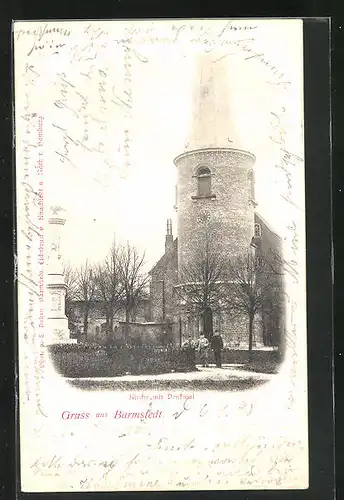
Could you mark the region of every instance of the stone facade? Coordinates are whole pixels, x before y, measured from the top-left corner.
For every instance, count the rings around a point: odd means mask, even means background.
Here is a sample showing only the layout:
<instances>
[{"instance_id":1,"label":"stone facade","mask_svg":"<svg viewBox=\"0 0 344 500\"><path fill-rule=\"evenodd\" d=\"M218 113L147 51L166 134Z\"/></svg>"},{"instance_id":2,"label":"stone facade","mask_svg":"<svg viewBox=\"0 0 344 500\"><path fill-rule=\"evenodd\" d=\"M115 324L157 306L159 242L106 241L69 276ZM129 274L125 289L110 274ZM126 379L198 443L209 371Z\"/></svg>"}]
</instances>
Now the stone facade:
<instances>
[{"instance_id":1,"label":"stone facade","mask_svg":"<svg viewBox=\"0 0 344 500\"><path fill-rule=\"evenodd\" d=\"M255 156L243 148L235 130L230 111L230 97L228 93L228 59L216 55L213 51L199 57L196 67L193 118L186 148L174 161L177 169L176 204L178 227L178 238L173 239L171 225L167 228L165 253L150 272L151 280L150 296L152 321L167 321L171 323L175 343L180 342L190 335L195 338L203 331L204 319L198 308L184 302L176 292L188 283L186 270L191 269L199 260L205 244L210 239L215 246L220 259L224 261L253 252L271 258L273 252L281 253L281 243L278 237L257 214L254 196L254 169ZM279 345L283 320L280 290L284 288L276 272L276 285L261 312L255 315L253 345ZM230 316L225 307L219 305L211 310L213 329L219 330L227 347L241 348L248 345L248 318L243 315ZM201 282L194 280L193 285Z\"/></svg>"},{"instance_id":2,"label":"stone facade","mask_svg":"<svg viewBox=\"0 0 344 500\"><path fill-rule=\"evenodd\" d=\"M218 330L223 338L224 346L230 348L246 348L248 344L248 318L243 314L233 317L224 311L213 313L213 324L214 330ZM194 340L198 339L199 335L203 332L199 314L198 313L180 313L181 330L180 335L182 341L186 340L190 335ZM262 326L261 317L257 315L254 323L253 338L253 345L259 347L264 345L262 333ZM175 324L175 329L179 332L179 321L178 314L176 311ZM178 344L179 337L175 336L176 340Z\"/></svg>"},{"instance_id":3,"label":"stone facade","mask_svg":"<svg viewBox=\"0 0 344 500\"><path fill-rule=\"evenodd\" d=\"M173 343L178 344L180 336L180 324L179 319L176 315L176 304L174 288L178 283L178 239L174 239L172 233L172 226L168 226L168 230L165 241L165 253L149 273L151 278L150 287L150 321L169 325L171 329L171 334Z\"/></svg>"},{"instance_id":4,"label":"stone facade","mask_svg":"<svg viewBox=\"0 0 344 500\"><path fill-rule=\"evenodd\" d=\"M98 342L103 343L103 341L106 337L106 320L103 307L101 301L94 300L90 306L89 311L87 334L86 336L84 332L84 303L81 301L74 301L69 306L69 311L68 315L70 324L71 336L81 341L94 342ZM150 320L150 299L145 300L141 300L136 309L132 314L130 320L135 323L143 323ZM116 329L120 323L125 321L125 310L123 309L117 311L114 320L114 329Z\"/></svg>"},{"instance_id":5,"label":"stone facade","mask_svg":"<svg viewBox=\"0 0 344 500\"><path fill-rule=\"evenodd\" d=\"M254 213L251 198L251 181L249 176L254 159L252 155L243 151L227 149L208 149L185 153L174 159L178 172L177 199L178 223L178 251L179 271L193 262L199 247L202 243L199 241L203 233L209 231L213 240L221 247L221 252L227 256L241 255L249 247L254 228ZM198 195L199 178L198 173L202 167L206 167L210 173L210 193L206 195Z\"/></svg>"},{"instance_id":6,"label":"stone facade","mask_svg":"<svg viewBox=\"0 0 344 500\"><path fill-rule=\"evenodd\" d=\"M282 348L284 347L282 339L285 339L285 300L283 271L282 267L283 255L282 243L281 239L261 216L255 213L255 239L257 243L257 250L260 255L264 256L272 267L274 274L274 286L271 287L270 292L267 296L262 311L262 332L263 340L265 345L278 345Z\"/></svg>"},{"instance_id":7,"label":"stone facade","mask_svg":"<svg viewBox=\"0 0 344 500\"><path fill-rule=\"evenodd\" d=\"M151 279L150 290L150 302L151 322L162 322L165 313L166 322L171 325L173 341L176 345L191 335L196 340L202 330L202 322L198 313L186 311L178 306L178 301L174 292L175 287L180 284L178 280L178 260L179 254L178 249L179 237L173 241L173 248L168 250L150 272ZM255 317L254 326L253 345L257 347L266 346L280 346L284 330L284 305L283 276L279 269L274 266L276 270L276 286L271 288L271 296L267 296L265 306ZM225 346L238 349L247 347L248 341L248 318L244 315L232 317L223 310L213 311L213 328L218 330L223 338ZM255 229L260 231L258 236L251 232L250 243L243 250L247 252L251 242L255 244L257 255L264 256L271 264L275 262L274 255L282 255L281 241L278 236L256 212L254 218Z\"/></svg>"}]
</instances>

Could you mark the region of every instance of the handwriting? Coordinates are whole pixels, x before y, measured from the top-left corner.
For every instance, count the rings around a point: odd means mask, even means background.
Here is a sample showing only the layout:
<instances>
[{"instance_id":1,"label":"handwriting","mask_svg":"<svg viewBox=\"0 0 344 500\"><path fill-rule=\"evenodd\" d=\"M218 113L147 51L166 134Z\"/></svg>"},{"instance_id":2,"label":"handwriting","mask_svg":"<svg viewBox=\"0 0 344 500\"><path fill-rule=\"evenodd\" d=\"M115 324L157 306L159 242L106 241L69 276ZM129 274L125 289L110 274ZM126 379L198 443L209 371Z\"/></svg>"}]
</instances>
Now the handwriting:
<instances>
[{"instance_id":1,"label":"handwriting","mask_svg":"<svg viewBox=\"0 0 344 500\"><path fill-rule=\"evenodd\" d=\"M296 388L297 381L296 379L298 362L297 349L297 330L295 316L297 305L296 301L294 299L291 303L289 324L290 322L290 329L286 329L286 342L289 352L291 355L291 362L289 375L290 387L288 391L287 398L287 404L289 410L294 406L294 396Z\"/></svg>"},{"instance_id":2,"label":"handwriting","mask_svg":"<svg viewBox=\"0 0 344 500\"><path fill-rule=\"evenodd\" d=\"M16 41L23 37L32 36L39 42L47 35L58 34L62 36L70 36L71 31L65 28L61 28L56 26L48 27L47 22L44 26L40 25L34 29L23 29L15 30Z\"/></svg>"},{"instance_id":3,"label":"handwriting","mask_svg":"<svg viewBox=\"0 0 344 500\"><path fill-rule=\"evenodd\" d=\"M122 49L122 56L124 74L122 78L113 80L113 74L110 75L108 66L101 63L96 57L92 58L92 62L87 62L88 58L79 61L79 73L72 77L67 68L57 73L53 84L56 95L53 104L57 111L52 125L57 133L55 144L55 152L60 162L77 169L83 168L75 158L82 152L93 155L97 155L97 158L86 162L91 166L96 165L89 173L96 181L105 187L110 172L117 171L121 177L126 173L131 165L130 155L131 137L131 125L133 94L132 85L132 67L135 60L140 64L148 61L145 55L125 44ZM119 118L123 126L122 131L116 129L118 133L117 137L113 135L113 120L109 121L109 116ZM88 26L85 31L88 34L92 33L97 41L105 34ZM115 150L122 153L122 166L113 159ZM76 84L78 75L84 78L84 82L81 93L80 86ZM114 112L110 114L111 105L115 107ZM87 171L83 169L83 173L87 175Z\"/></svg>"},{"instance_id":4,"label":"handwriting","mask_svg":"<svg viewBox=\"0 0 344 500\"><path fill-rule=\"evenodd\" d=\"M36 51L44 51L53 49L52 55L58 53L58 49L59 49L67 45L64 43L59 43L59 40L64 37L69 37L71 33L70 30L54 26L49 28L47 23L44 26L40 25L35 29L23 29L15 30L15 37L17 41L23 38L28 38L32 40L29 50L26 55L29 56Z\"/></svg>"},{"instance_id":5,"label":"handwriting","mask_svg":"<svg viewBox=\"0 0 344 500\"><path fill-rule=\"evenodd\" d=\"M302 473L294 457L304 450L304 443L298 440L292 441L279 437L270 440L266 437L256 437L233 440L213 441L210 448L204 445L204 440L200 437L185 441L181 440L172 442L167 437L160 437L156 443L148 444L146 448L138 445L136 451L123 455L119 453L103 458L77 455L68 460L65 455L40 456L30 464L35 476L44 476L69 475L73 483L84 489L92 489L97 482L98 487L106 486L115 490L145 488L151 489L166 488L190 488L200 484L203 486L215 486L219 489L226 489L226 485L233 484L237 481L241 484L264 484L279 485L292 478L300 482ZM169 475L163 473L166 462L165 455L168 451Z\"/></svg>"},{"instance_id":6,"label":"handwriting","mask_svg":"<svg viewBox=\"0 0 344 500\"><path fill-rule=\"evenodd\" d=\"M278 274L284 274L284 272L291 276L295 284L299 282L298 261L292 259L288 260L283 258L278 252L270 248L268 253L273 260L272 265L274 271Z\"/></svg>"},{"instance_id":7,"label":"handwriting","mask_svg":"<svg viewBox=\"0 0 344 500\"><path fill-rule=\"evenodd\" d=\"M31 91L46 84L46 74L34 64L41 56L50 55L59 63L50 67L49 82L51 94L49 116L45 121L51 138L53 163L52 170L75 174L70 168L94 179L104 187L108 174L125 175L135 158L132 147L134 129L132 123L136 97L133 80L140 67L151 64L150 51L144 48L145 44L182 44L187 40L201 52L219 48L223 58L233 53L249 66L264 70L268 83L286 90L291 86L288 75L266 52L258 48L258 22L225 21L213 24L193 22L174 22L161 31L159 23L130 23L118 28L118 34L95 22L82 24L79 37L73 37L71 30L44 23L32 30L15 31L16 40L26 44L25 88L21 113L18 117L23 130L22 150L23 166L20 188L22 207L19 229L23 244L18 280L27 297L21 323L25 346L31 342L34 348L39 338L37 306L43 285L33 266L33 254L37 256L43 236L39 220L43 219L41 193L36 177L42 174L37 139L31 134L40 113L31 102ZM73 427L74 432L51 429L50 425L36 431L38 437L53 437L54 445L30 454L30 469L35 478L58 478L74 490L176 489L207 488L229 489L234 486L264 486L268 488L287 483L301 484L304 472L298 456L304 451L304 442L281 436L263 436L235 434L231 440L226 432L237 421L246 425L259 413L249 395L245 401L221 399L221 405L214 405L209 401L187 399L164 410L167 426L153 426L148 422L137 422L137 426L122 425L121 419L111 419L112 427L101 416L87 435ZM271 113L271 140L278 156L274 167L283 186L281 196L286 203L296 205L294 175L304 161L288 143L285 106ZM27 401L34 397L36 415L47 417L43 404L44 361L39 351L31 357L24 353L24 396ZM294 215L287 223L287 240L291 254L287 256L273 255L276 265L296 285L300 280L298 255L300 242L298 220ZM290 298L287 334L287 346L292 355L290 369L291 384L288 388L287 402L290 409L295 402L297 359L296 302ZM104 446L104 434L100 433L107 424L106 434L112 436L111 446ZM110 54L115 46L117 51L110 58L103 57L105 47ZM30 376L35 379L33 388ZM97 446L89 446L97 440Z\"/></svg>"},{"instance_id":8,"label":"handwriting","mask_svg":"<svg viewBox=\"0 0 344 500\"><path fill-rule=\"evenodd\" d=\"M96 60L99 50L112 44L130 48L132 54L142 62L148 62L147 56L140 54L134 46L139 46L157 44L182 44L186 42L202 47L207 52L215 48L226 50L226 48L237 49L239 54L245 56L243 60L257 62L269 72L273 79L267 83L285 88L291 85L284 72L278 68L277 64L272 62L265 53L255 48L256 40L254 36L247 38L237 38L237 34L249 33L254 35L259 29L258 25L230 20L212 25L194 22L179 24L172 23L171 26L164 26L164 30L159 30L159 26L148 22L145 26L133 25L125 26L120 36L114 38L109 31L91 24L85 28L84 33L88 38L84 45L74 45L71 55L79 61L86 60Z\"/></svg>"},{"instance_id":9,"label":"handwriting","mask_svg":"<svg viewBox=\"0 0 344 500\"><path fill-rule=\"evenodd\" d=\"M189 401L188 399L184 401L183 406L181 410L174 413L173 414L174 418L177 419L186 412L190 409Z\"/></svg>"},{"instance_id":10,"label":"handwriting","mask_svg":"<svg viewBox=\"0 0 344 500\"><path fill-rule=\"evenodd\" d=\"M237 407L233 407L229 410L229 406L227 403L224 407L215 410L215 415L213 410L208 403L200 403L194 402L191 398L187 398L178 410L173 412L172 415L175 420L179 419L189 411L196 412L200 418L205 418L206 416L211 419L216 418L220 419L233 417L234 414L239 414L243 417L251 415L253 411L253 405L246 401L241 402Z\"/></svg>"},{"instance_id":11,"label":"handwriting","mask_svg":"<svg viewBox=\"0 0 344 500\"><path fill-rule=\"evenodd\" d=\"M279 173L282 185L280 196L284 202L288 204L292 214L289 220L286 224L286 230L284 239L285 245L285 249L283 257L271 249L270 253L275 266L287 277L291 278L289 287L294 287L300 284L299 241L299 220L296 215L294 209L301 210L295 200L296 198L295 180L299 174L299 168L303 163L303 158L299 155L291 152L288 146L287 120L286 117L289 111L284 101L286 89L283 89L281 99L282 104L279 109L270 113L271 121L271 130L270 139L276 148L280 159L275 164L275 169ZM296 313L297 305L294 299L289 294L291 290L295 291L295 288L288 288L286 313L286 344L287 350L286 354L289 361L288 370L289 386L286 399L287 409L293 409L295 402L295 393L297 386L297 372L298 366L297 345L296 341L297 337L297 326Z\"/></svg>"},{"instance_id":12,"label":"handwriting","mask_svg":"<svg viewBox=\"0 0 344 500\"><path fill-rule=\"evenodd\" d=\"M294 188L293 183L293 177L295 174L295 167L299 164L303 162L303 159L298 155L287 150L285 146L287 138L285 128L283 125L283 117L286 111L285 107L282 107L280 114L276 112L270 113L273 117L272 130L270 137L271 141L279 146L280 157L279 162L275 164L275 168L283 176L284 182L284 188L281 194L282 199L293 205L294 207L299 208L293 199Z\"/></svg>"}]
</instances>

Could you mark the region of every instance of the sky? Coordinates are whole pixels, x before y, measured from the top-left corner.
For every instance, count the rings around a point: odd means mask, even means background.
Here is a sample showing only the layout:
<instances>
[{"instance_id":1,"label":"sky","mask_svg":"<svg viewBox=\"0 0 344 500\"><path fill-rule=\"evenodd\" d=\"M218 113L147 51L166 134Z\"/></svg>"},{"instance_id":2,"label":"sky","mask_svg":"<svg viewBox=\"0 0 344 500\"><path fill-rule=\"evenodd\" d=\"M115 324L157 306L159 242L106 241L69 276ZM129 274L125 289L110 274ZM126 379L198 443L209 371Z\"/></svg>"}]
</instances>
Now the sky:
<instances>
[{"instance_id":1,"label":"sky","mask_svg":"<svg viewBox=\"0 0 344 500\"><path fill-rule=\"evenodd\" d=\"M62 205L66 222L61 235L64 259L78 266L87 259L95 262L104 258L114 238L121 243L129 241L146 254L147 268L151 268L164 252L164 238L167 218L173 218L173 235L177 236L176 214L173 208L175 200L176 169L172 160L184 150L192 126L193 112L194 71L197 58L206 45L193 45L187 42L192 35L185 29L179 43L141 42L139 38L132 44L130 53L114 42L118 28L116 23L93 23L95 33L100 26L106 35L87 39L82 47L86 23L80 23L79 32L75 34L76 45L70 44L53 57L43 59L33 52L33 62L41 76L37 81L39 101L44 118L45 192L46 215L51 205ZM271 140L271 135L283 133L295 154L302 155L302 35L299 22L263 21L259 23L253 34L228 33L228 39L240 44L216 45L216 52L228 58L232 118L244 148L256 156L256 194L260 212L275 230L281 234L290 216L288 209L281 204L281 189L285 189L285 174L274 166L281 161L281 147ZM295 197L303 203L303 171L297 175L294 186ZM172 22L154 23L153 29L163 35L170 32ZM287 87L275 84L286 80L291 82ZM248 47L261 56L252 58ZM219 30L224 22L213 25Z\"/></svg>"},{"instance_id":2,"label":"sky","mask_svg":"<svg viewBox=\"0 0 344 500\"><path fill-rule=\"evenodd\" d=\"M241 22L192 20L100 22L96 21L64 22L59 32L53 20L47 31L42 21L14 25L15 51L15 117L17 212L19 359L25 434L24 452L24 465L33 463L32 449L47 464L53 451L68 463L83 449L88 459L111 457L114 449L106 419L102 429L77 425L69 456L64 455L70 431L62 425L60 415L65 409L112 408L113 400L100 391L74 391L53 375L50 363L44 363L45 346L49 343L49 301L44 302L44 282L51 285L59 276L44 276L45 261L39 255L42 240L47 253L51 236L49 220L51 206L63 206L62 256L75 265L104 259L113 239L123 243L128 240L142 251L146 250L147 268L151 267L163 254L166 219L172 216L176 235L174 204L175 168L172 160L185 149L192 120L193 73L197 56L212 42L228 56L231 111L242 146L256 156L256 192L259 211L285 242L285 255L300 271L296 282L286 273L286 331L290 345L282 376L269 383L264 397L253 395L254 411L248 439L242 421L244 396L235 394L233 402L240 410L233 435L239 430L241 444L252 443L252 428L258 436L283 437L279 443L288 445L300 438L305 449L296 446L295 458L304 457L300 470L306 486L307 424L306 316L304 218L304 165L294 155L303 156L302 41L301 20L255 20ZM217 409L225 408L229 394L208 394ZM44 201L44 221L38 221L40 213L35 191L42 189ZM273 407L272 419L266 419L267 404L278 392L282 396ZM37 477L25 474L27 488L36 487ZM191 442L187 424L181 428L185 442ZM49 476L45 483L49 489L55 488ZM49 418L39 419L42 407ZM38 283L40 295L36 297L34 283ZM91 446L85 452L85 442L89 437ZM42 384L42 363L47 385ZM141 434L145 445L150 436ZM251 32L241 28L255 26Z\"/></svg>"}]
</instances>

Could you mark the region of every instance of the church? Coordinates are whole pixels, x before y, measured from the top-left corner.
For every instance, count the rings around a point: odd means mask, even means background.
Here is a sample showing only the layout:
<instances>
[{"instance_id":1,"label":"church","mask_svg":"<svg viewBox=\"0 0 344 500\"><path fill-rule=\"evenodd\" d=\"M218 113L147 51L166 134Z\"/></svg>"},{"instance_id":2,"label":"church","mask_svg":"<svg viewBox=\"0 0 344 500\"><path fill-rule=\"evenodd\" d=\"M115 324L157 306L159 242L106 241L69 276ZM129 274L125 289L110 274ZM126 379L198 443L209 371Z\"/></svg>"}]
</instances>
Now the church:
<instances>
[{"instance_id":1,"label":"church","mask_svg":"<svg viewBox=\"0 0 344 500\"><path fill-rule=\"evenodd\" d=\"M248 333L247 319L244 314L234 317L228 313L225 307L221 307L221 300L209 311L203 311L199 308L189 307L180 291L191 288L196 281L195 263L199 262L205 245L212 245L211 253L213 270L217 266L214 255L227 259L254 252L274 261L279 267L282 260L281 240L259 214L255 194L254 164L255 156L243 147L236 136L230 108L230 98L228 88L228 58L216 58L214 52L201 54L197 63L191 125L186 149L173 160L177 171L176 203L174 208L177 212L177 237L174 237L171 218L166 221L165 253L150 271L150 321L168 324L172 342L179 345L190 336L195 339L202 333L219 331L226 346L233 348L247 347ZM254 346L259 347L280 345L284 329L284 311L283 272L276 272L277 295L266 299L271 304L256 315L254 326Z\"/></svg>"}]
</instances>

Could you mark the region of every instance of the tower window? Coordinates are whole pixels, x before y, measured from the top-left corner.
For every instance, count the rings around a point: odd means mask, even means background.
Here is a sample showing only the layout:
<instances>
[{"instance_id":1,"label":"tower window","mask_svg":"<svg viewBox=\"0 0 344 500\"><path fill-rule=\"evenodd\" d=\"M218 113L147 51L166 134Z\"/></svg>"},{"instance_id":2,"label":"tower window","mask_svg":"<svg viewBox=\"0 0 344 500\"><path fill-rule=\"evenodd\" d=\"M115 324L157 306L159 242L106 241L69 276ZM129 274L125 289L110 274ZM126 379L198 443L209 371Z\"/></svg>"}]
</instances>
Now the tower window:
<instances>
[{"instance_id":1,"label":"tower window","mask_svg":"<svg viewBox=\"0 0 344 500\"><path fill-rule=\"evenodd\" d=\"M254 226L254 237L259 238L261 237L261 225L259 223L255 223Z\"/></svg>"},{"instance_id":2,"label":"tower window","mask_svg":"<svg viewBox=\"0 0 344 500\"><path fill-rule=\"evenodd\" d=\"M197 172L198 192L198 196L203 197L211 196L211 173L208 167L200 167Z\"/></svg>"}]
</instances>

